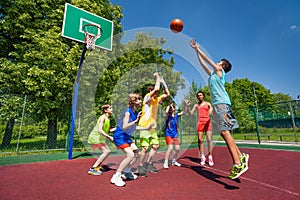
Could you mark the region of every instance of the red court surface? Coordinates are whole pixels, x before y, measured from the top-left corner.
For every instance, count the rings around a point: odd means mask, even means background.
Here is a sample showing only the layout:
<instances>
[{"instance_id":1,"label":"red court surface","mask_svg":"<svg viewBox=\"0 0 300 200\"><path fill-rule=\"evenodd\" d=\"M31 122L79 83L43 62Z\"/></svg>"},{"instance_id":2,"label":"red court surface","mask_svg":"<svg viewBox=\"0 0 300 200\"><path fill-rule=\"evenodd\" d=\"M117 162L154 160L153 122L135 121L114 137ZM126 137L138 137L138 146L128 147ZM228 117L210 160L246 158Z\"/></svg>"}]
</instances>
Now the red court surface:
<instances>
[{"instance_id":1,"label":"red court surface","mask_svg":"<svg viewBox=\"0 0 300 200\"><path fill-rule=\"evenodd\" d=\"M109 182L123 156L109 156L106 163L111 169L98 176L87 175L88 168L95 162L95 158L79 158L71 160L66 160L25 164L16 165L0 166L1 177L0 182L0 200L25 199L69 199L76 200L103 199L107 200L112 199L133 199L137 200L141 199L145 200L150 199L213 199L232 200L237 199L241 200L250 199L300 199L300 152L241 148L242 151L250 154L249 170L239 178L235 180L231 180L227 178L232 164L230 156L226 147L214 147L214 158L215 164L212 168L207 165L203 167L199 166L198 149L185 150L178 161L182 163L182 167L176 167L172 166L167 170L161 168L162 166L161 160L164 156L164 152L157 153L155 166L160 169L158 174L149 174L148 177L140 177L136 180L126 181L126 186L121 188L117 187Z\"/></svg>"}]
</instances>

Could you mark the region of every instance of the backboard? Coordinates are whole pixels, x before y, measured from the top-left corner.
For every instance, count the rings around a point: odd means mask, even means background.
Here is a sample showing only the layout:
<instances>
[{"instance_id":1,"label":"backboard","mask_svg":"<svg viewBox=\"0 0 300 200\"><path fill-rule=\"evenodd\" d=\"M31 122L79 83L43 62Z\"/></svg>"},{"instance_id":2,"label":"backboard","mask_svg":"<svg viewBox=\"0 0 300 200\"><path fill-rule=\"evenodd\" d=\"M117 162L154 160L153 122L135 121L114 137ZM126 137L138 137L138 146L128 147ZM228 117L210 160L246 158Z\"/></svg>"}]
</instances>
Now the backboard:
<instances>
[{"instance_id":1,"label":"backboard","mask_svg":"<svg viewBox=\"0 0 300 200\"><path fill-rule=\"evenodd\" d=\"M113 22L104 18L101 17L94 14L81 9L73 5L66 3L65 6L64 17L62 31L62 36L76 41L84 43L85 39L85 35L83 29L84 25L89 24L93 24L99 26L102 30L102 34L100 38L96 40L95 45L97 47L108 50L112 50L113 28Z\"/></svg>"}]
</instances>

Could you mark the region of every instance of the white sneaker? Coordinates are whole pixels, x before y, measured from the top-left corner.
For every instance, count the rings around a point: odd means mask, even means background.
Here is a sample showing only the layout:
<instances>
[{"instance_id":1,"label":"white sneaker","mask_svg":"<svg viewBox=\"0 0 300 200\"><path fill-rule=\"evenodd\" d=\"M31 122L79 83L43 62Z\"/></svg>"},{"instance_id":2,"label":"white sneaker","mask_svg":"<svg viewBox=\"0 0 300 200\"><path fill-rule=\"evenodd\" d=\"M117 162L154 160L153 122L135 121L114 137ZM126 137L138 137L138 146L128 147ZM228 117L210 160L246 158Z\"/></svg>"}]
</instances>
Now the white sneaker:
<instances>
[{"instance_id":1,"label":"white sneaker","mask_svg":"<svg viewBox=\"0 0 300 200\"><path fill-rule=\"evenodd\" d=\"M125 186L125 182L122 180L121 175L114 174L112 178L111 179L111 183L117 185L115 186L121 187Z\"/></svg>"},{"instance_id":2,"label":"white sneaker","mask_svg":"<svg viewBox=\"0 0 300 200\"><path fill-rule=\"evenodd\" d=\"M208 161L209 165L209 166L213 166L214 164L213 159L211 155L209 155L208 157L209 163Z\"/></svg>"},{"instance_id":3,"label":"white sneaker","mask_svg":"<svg viewBox=\"0 0 300 200\"><path fill-rule=\"evenodd\" d=\"M171 163L173 164L171 165L179 167L182 165L176 161L175 161Z\"/></svg>"},{"instance_id":4,"label":"white sneaker","mask_svg":"<svg viewBox=\"0 0 300 200\"><path fill-rule=\"evenodd\" d=\"M169 168L168 163L168 161L165 161L163 165L163 168L168 169Z\"/></svg>"},{"instance_id":5,"label":"white sneaker","mask_svg":"<svg viewBox=\"0 0 300 200\"><path fill-rule=\"evenodd\" d=\"M200 162L200 166L201 164L202 166L205 165L206 158L204 157L202 157Z\"/></svg>"}]
</instances>

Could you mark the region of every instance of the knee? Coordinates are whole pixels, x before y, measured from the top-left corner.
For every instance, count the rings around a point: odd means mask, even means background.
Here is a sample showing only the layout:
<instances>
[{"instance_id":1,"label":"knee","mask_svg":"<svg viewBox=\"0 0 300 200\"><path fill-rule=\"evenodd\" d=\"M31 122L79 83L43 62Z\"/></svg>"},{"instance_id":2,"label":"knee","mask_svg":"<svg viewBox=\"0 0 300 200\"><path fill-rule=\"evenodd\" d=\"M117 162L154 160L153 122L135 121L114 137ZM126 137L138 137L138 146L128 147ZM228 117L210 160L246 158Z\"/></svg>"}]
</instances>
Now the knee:
<instances>
[{"instance_id":1,"label":"knee","mask_svg":"<svg viewBox=\"0 0 300 200\"><path fill-rule=\"evenodd\" d=\"M148 146L143 146L142 148L142 152L145 153L147 152L148 148Z\"/></svg>"},{"instance_id":2,"label":"knee","mask_svg":"<svg viewBox=\"0 0 300 200\"><path fill-rule=\"evenodd\" d=\"M134 158L135 154L134 152L129 152L127 155L127 157L131 159L132 160Z\"/></svg>"},{"instance_id":3,"label":"knee","mask_svg":"<svg viewBox=\"0 0 300 200\"><path fill-rule=\"evenodd\" d=\"M221 131L221 136L224 138L228 137L230 135L231 136L230 132L226 130L225 131Z\"/></svg>"},{"instance_id":4,"label":"knee","mask_svg":"<svg viewBox=\"0 0 300 200\"><path fill-rule=\"evenodd\" d=\"M111 151L110 149L106 149L102 151L104 152L103 153L108 155L112 152Z\"/></svg>"},{"instance_id":5,"label":"knee","mask_svg":"<svg viewBox=\"0 0 300 200\"><path fill-rule=\"evenodd\" d=\"M139 151L138 149L137 149L133 151L134 155L134 157L138 157L140 152Z\"/></svg>"},{"instance_id":6,"label":"knee","mask_svg":"<svg viewBox=\"0 0 300 200\"><path fill-rule=\"evenodd\" d=\"M158 150L159 146L160 145L152 145L152 149L156 151Z\"/></svg>"}]
</instances>

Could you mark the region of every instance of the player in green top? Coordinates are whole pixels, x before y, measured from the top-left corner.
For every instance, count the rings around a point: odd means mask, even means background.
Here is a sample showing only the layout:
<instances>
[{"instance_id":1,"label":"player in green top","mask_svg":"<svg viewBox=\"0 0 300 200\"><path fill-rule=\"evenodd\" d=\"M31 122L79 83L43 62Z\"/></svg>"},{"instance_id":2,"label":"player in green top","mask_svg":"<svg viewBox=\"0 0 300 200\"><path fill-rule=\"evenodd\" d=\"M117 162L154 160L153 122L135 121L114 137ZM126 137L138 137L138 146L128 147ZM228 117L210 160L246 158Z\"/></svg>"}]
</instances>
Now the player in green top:
<instances>
[{"instance_id":1,"label":"player in green top","mask_svg":"<svg viewBox=\"0 0 300 200\"><path fill-rule=\"evenodd\" d=\"M112 106L108 104L106 104L101 107L101 109L103 113L99 118L97 122L97 123L92 131L89 135L88 139L88 143L91 144L93 150L97 149L98 148L103 152L100 156L89 170L87 174L94 175L101 175L102 173L101 168L102 170L102 165L103 161L107 158L110 153L110 150L106 143L106 139L108 139L113 142L113 137L108 134L110 132L114 132L116 128L111 128L110 125L110 121L109 116L112 114L113 110Z\"/></svg>"}]
</instances>

